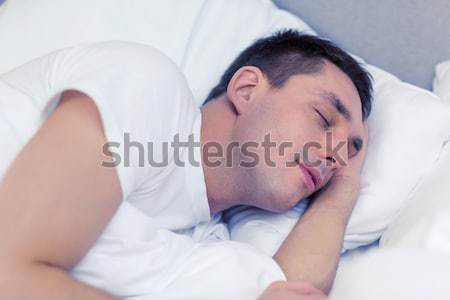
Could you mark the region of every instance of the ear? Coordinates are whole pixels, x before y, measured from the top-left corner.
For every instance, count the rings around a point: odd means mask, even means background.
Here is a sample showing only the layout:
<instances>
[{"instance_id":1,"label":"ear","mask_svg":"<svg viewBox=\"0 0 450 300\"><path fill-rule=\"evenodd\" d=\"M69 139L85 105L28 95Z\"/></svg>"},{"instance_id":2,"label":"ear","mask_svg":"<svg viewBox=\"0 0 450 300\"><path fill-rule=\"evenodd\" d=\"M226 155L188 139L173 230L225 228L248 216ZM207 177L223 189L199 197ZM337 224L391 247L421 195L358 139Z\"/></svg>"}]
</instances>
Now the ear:
<instances>
[{"instance_id":1,"label":"ear","mask_svg":"<svg viewBox=\"0 0 450 300\"><path fill-rule=\"evenodd\" d=\"M266 85L266 81L265 77L260 69L256 67L252 66L245 66L236 71L229 83L227 89L227 95L229 100L232 104L236 110L237 114L242 114L254 106L258 99L258 94L260 94L262 88Z\"/></svg>"}]
</instances>

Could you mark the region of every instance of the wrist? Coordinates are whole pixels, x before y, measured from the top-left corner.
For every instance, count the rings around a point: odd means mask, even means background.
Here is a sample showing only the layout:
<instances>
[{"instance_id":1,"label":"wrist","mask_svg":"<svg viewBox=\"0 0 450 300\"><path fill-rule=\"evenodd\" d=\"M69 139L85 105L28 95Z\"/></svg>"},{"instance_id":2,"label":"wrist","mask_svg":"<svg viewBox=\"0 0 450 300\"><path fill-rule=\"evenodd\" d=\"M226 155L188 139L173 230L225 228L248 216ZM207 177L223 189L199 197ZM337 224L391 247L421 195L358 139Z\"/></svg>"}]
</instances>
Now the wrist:
<instances>
[{"instance_id":1,"label":"wrist","mask_svg":"<svg viewBox=\"0 0 450 300\"><path fill-rule=\"evenodd\" d=\"M313 198L315 202L320 202L335 206L342 207L346 207L353 208L358 198L360 189L360 185L359 180L355 180L350 177L339 176L330 181L324 188L316 193Z\"/></svg>"}]
</instances>

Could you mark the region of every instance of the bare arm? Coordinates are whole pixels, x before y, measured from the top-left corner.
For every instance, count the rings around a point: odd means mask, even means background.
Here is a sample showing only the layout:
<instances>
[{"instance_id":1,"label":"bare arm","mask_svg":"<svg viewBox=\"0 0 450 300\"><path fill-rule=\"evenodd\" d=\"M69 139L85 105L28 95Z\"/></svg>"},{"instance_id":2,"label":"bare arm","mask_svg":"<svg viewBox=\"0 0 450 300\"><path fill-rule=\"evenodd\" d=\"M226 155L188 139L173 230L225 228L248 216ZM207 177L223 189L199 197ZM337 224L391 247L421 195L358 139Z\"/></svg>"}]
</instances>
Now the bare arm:
<instances>
[{"instance_id":1,"label":"bare arm","mask_svg":"<svg viewBox=\"0 0 450 300\"><path fill-rule=\"evenodd\" d=\"M345 197L336 195L333 189L328 189L317 199L313 203L302 218L298 222L288 237L277 252L274 257L284 272L289 281L302 281L309 282L327 294L330 291L335 275L342 247L342 243L345 230L350 214L354 205L354 196L350 193Z\"/></svg>"},{"instance_id":2,"label":"bare arm","mask_svg":"<svg viewBox=\"0 0 450 300\"><path fill-rule=\"evenodd\" d=\"M325 188L320 191L316 196L313 203L296 225L275 255L274 258L281 267L289 281L303 281L311 283L316 287L326 293L330 291L334 280L341 252L344 234L350 216L359 194L359 185L360 171L365 154L367 145L358 155L351 159L348 166L339 170ZM365 135L367 141L368 134L366 129Z\"/></svg>"},{"instance_id":3,"label":"bare arm","mask_svg":"<svg viewBox=\"0 0 450 300\"><path fill-rule=\"evenodd\" d=\"M101 162L109 159L101 153L105 140L99 114L95 105L91 99L77 92L67 92L57 109L20 153L6 174L0 185L0 235L2 239L0 246L0 299L57 299L62 300L77 299L114 299L112 296L74 280L67 273L81 258L94 243L119 206L122 197L119 183L115 169L102 167Z\"/></svg>"}]
</instances>

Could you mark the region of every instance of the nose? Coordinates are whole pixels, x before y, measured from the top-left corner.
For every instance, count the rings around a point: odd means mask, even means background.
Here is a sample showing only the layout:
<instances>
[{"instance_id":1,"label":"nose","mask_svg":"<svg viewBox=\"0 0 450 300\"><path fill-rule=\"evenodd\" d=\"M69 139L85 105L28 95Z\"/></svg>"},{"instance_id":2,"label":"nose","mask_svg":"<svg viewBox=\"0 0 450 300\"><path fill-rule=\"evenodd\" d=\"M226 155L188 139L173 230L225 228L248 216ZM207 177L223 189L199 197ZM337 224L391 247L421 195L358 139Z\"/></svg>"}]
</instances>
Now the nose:
<instances>
[{"instance_id":1,"label":"nose","mask_svg":"<svg viewBox=\"0 0 450 300\"><path fill-rule=\"evenodd\" d=\"M327 134L326 144L323 150L325 151L322 154L326 164L327 168L331 169L331 171L335 171L348 165L348 145L347 136L340 134L335 131L334 133Z\"/></svg>"}]
</instances>

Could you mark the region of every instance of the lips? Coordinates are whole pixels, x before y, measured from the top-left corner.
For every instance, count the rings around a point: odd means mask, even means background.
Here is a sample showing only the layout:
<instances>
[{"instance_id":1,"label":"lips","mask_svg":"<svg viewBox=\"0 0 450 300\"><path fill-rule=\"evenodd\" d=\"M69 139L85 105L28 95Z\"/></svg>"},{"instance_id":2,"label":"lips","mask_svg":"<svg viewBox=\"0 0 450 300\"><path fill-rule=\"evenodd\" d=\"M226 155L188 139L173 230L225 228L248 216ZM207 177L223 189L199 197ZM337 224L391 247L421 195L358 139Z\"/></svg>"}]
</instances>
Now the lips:
<instances>
[{"instance_id":1,"label":"lips","mask_svg":"<svg viewBox=\"0 0 450 300\"><path fill-rule=\"evenodd\" d=\"M322 178L320 174L316 169L309 167L308 167L303 164L299 164L300 168L305 176L305 182L307 186L310 193L312 193L320 186L322 182Z\"/></svg>"}]
</instances>

